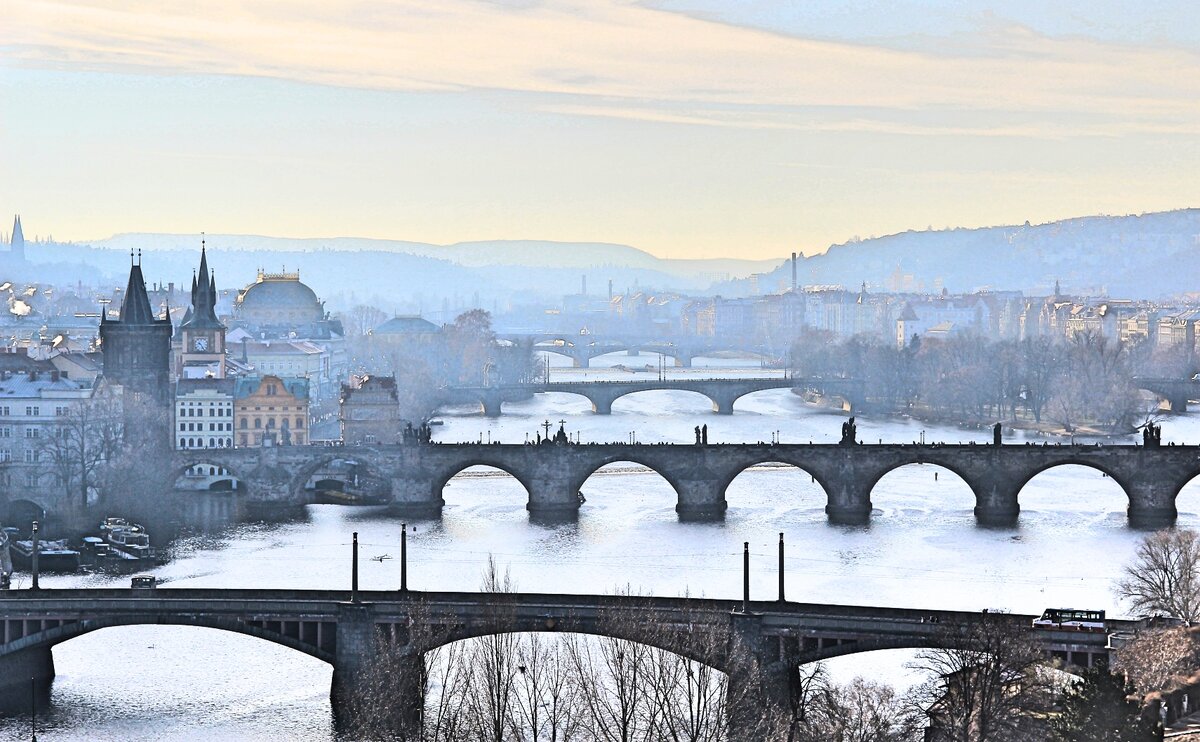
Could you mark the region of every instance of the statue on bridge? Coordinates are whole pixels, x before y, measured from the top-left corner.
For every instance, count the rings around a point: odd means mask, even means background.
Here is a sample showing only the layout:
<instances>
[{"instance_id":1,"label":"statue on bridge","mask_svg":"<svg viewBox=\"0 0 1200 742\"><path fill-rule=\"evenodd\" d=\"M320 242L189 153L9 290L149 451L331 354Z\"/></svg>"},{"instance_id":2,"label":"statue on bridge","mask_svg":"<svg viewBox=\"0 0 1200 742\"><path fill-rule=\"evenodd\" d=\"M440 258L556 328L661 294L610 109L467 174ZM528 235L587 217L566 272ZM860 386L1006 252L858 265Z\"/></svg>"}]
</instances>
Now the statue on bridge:
<instances>
[{"instance_id":1,"label":"statue on bridge","mask_svg":"<svg viewBox=\"0 0 1200 742\"><path fill-rule=\"evenodd\" d=\"M1142 427L1143 443L1144 447L1161 447L1161 425L1157 425L1152 422L1148 422Z\"/></svg>"},{"instance_id":2,"label":"statue on bridge","mask_svg":"<svg viewBox=\"0 0 1200 742\"><path fill-rule=\"evenodd\" d=\"M998 422L993 425L993 445L998 446L1002 445L1002 424Z\"/></svg>"},{"instance_id":3,"label":"statue on bridge","mask_svg":"<svg viewBox=\"0 0 1200 742\"><path fill-rule=\"evenodd\" d=\"M841 440L838 442L842 445L854 445L856 442L856 428L855 417L850 417L848 421L844 422L842 426Z\"/></svg>"},{"instance_id":4,"label":"statue on bridge","mask_svg":"<svg viewBox=\"0 0 1200 742\"><path fill-rule=\"evenodd\" d=\"M407 422L403 432L403 437L402 439L404 444L421 443L430 443L432 440L432 427L426 423L423 423L419 426L414 427L411 422Z\"/></svg>"}]
</instances>

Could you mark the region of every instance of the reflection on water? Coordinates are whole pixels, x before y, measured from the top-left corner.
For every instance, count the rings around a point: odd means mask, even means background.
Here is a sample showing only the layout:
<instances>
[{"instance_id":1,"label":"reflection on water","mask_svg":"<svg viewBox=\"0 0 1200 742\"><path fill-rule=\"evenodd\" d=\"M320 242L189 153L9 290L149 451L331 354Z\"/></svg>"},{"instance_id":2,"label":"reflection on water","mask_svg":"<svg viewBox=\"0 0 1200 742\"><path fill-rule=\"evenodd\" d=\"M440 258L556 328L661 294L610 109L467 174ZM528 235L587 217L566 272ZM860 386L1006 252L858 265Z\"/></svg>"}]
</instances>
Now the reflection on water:
<instances>
[{"instance_id":1,"label":"reflection on water","mask_svg":"<svg viewBox=\"0 0 1200 742\"><path fill-rule=\"evenodd\" d=\"M1111 589L1114 574L1132 553L1140 534L1126 528L1124 496L1112 481L1091 470L1064 466L1038 475L1023 491L1020 525L1012 529L976 528L970 491L960 479L938 467L911 465L883 477L871 495L875 510L869 527L829 526L824 515L825 495L806 472L789 467L759 466L738 475L728 490L729 511L723 523L680 523L674 511L675 495L660 477L621 466L596 472L583 486L587 499L576 522L546 525L529 522L522 485L495 470L471 470L451 481L442 518L418 521L409 541L409 583L418 590L477 590L489 555L510 571L520 589L556 592L605 592L626 586L659 595L740 596L742 541L752 543L752 595L775 597L775 544L782 531L788 544L786 592L791 600L977 610L985 607L1037 613L1049 605L1115 609ZM332 736L328 699L330 669L304 655L251 638L187 627L131 627L105 630L67 642L55 649L57 671L47 739L327 739ZM348 587L350 576L350 533L358 530L363 551L360 580L365 589L394 589L399 583L399 520L381 509L309 506L302 520L238 523L234 498L205 495L190 506L204 527L185 532L175 544L173 561L155 571L168 587ZM503 418L445 415L438 440L475 440L481 431L516 442L545 419L564 419L587 440L622 440L634 429L640 440L690 441L695 425L707 421L713 441L769 440L775 430L786 441L835 441L842 418L807 408L784 389L743 398L732 417L712 416L704 399L674 392L648 392L629 397L608 416L590 415L585 399L550 394L506 407ZM986 440L990 434L904 421L858 420L863 438L891 440ZM1200 418L1190 415L1166 420L1164 439L1200 441ZM1200 484L1193 483L1180 499L1181 524L1200 526ZM55 576L42 581L49 586L124 584L115 578ZM878 657L844 659L844 666L890 677ZM22 737L28 719L0 720L0 736Z\"/></svg>"}]
</instances>

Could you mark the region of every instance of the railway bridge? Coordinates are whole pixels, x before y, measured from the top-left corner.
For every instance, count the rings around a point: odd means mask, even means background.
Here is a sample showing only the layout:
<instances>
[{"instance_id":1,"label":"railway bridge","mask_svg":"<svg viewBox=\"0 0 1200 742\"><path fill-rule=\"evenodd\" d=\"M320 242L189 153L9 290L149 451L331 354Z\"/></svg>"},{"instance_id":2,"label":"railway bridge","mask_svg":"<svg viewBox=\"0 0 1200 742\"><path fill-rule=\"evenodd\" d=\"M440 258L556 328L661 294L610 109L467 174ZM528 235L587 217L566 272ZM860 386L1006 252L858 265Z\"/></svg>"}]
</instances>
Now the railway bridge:
<instances>
[{"instance_id":1,"label":"railway bridge","mask_svg":"<svg viewBox=\"0 0 1200 742\"><path fill-rule=\"evenodd\" d=\"M575 633L622 639L658 647L728 674L731 726L746 727L765 707L787 708L800 664L852 653L881 649L939 647L953 641L956 632L984 621L1004 621L1031 632L1049 654L1070 665L1086 667L1107 659L1107 633L1032 630L1032 616L797 603L603 595L386 591L186 589L161 588L145 590L98 589L0 591L0 679L17 679L27 689L30 678L46 683L55 675L52 647L86 633L116 626L163 624L206 627L244 634L291 648L334 666L331 694L335 709L344 708L380 650L386 651L401 680L402 697L395 699L410 726L419 726L424 692L424 653L454 641L509 632ZM1134 623L1115 621L1110 630L1129 629Z\"/></svg>"},{"instance_id":2,"label":"railway bridge","mask_svg":"<svg viewBox=\"0 0 1200 742\"><path fill-rule=\"evenodd\" d=\"M422 443L388 446L331 446L277 447L175 452L173 474L204 464L219 467L239 482L239 490L252 501L300 504L312 495L307 486L315 473L339 467L378 484L399 510L435 517L444 504L442 491L453 476L472 466L490 466L512 475L528 492L527 508L533 515L576 516L582 505L580 493L587 479L604 465L630 461L660 474L677 494L676 511L684 518L720 518L727 508L726 489L737 475L751 466L767 463L789 464L804 471L825 490L827 516L835 523L862 524L870 520L872 488L889 472L910 464L937 465L957 474L970 487L975 499L974 511L981 524L1012 525L1020 515L1019 494L1026 483L1042 471L1061 465L1083 465L1103 472L1122 488L1127 497L1130 523L1141 528L1173 524L1177 514L1175 501L1182 488L1200 473L1200 445L1116 445L884 443L764 443L687 445L610 443L575 444L546 442L539 444Z\"/></svg>"}]
</instances>

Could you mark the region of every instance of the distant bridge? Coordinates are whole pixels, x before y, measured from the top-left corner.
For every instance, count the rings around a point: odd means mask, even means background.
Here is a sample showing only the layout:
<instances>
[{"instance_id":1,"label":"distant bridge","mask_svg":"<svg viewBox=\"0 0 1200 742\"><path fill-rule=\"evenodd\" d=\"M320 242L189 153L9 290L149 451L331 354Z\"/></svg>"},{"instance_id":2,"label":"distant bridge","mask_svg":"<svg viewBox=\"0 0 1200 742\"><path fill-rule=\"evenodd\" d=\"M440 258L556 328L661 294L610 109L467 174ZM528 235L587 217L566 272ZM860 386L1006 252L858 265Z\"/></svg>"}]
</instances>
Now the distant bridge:
<instances>
[{"instance_id":1,"label":"distant bridge","mask_svg":"<svg viewBox=\"0 0 1200 742\"><path fill-rule=\"evenodd\" d=\"M625 596L378 591L170 589L138 590L111 589L19 590L0 592L0 684L27 688L30 678L47 683L55 674L51 647L86 633L110 627L137 625L177 625L206 627L248 635L293 649L334 665L332 698L336 712L345 705L381 646L390 645L402 691L396 701L411 728L420 724L424 690L424 653L451 642L508 632L580 633L628 640L664 649L728 674L731 725L736 736L738 723L754 719L767 707L786 709L798 678L795 668L801 664L842 655L882 649L939 647L952 640L955 631L986 621L1001 621L1031 632L1049 654L1068 664L1085 668L1107 658L1107 634L1031 630L1033 616L775 602ZM1130 630L1135 622L1110 621L1112 630ZM155 668L141 668L148 678Z\"/></svg>"},{"instance_id":2,"label":"distant bridge","mask_svg":"<svg viewBox=\"0 0 1200 742\"><path fill-rule=\"evenodd\" d=\"M448 404L480 404L486 417L497 417L501 415L503 403L528 399L534 394L552 392L573 394L585 397L592 403L593 413L603 415L611 414L613 402L624 396L645 391L670 390L695 392L708 398L712 403L715 414L732 414L735 401L746 395L765 390L798 387L845 398L849 408L861 397L862 383L853 380L837 379L813 379L795 380L780 376L753 378L675 379L612 381L579 381L495 386L451 387L442 391Z\"/></svg>"},{"instance_id":3,"label":"distant bridge","mask_svg":"<svg viewBox=\"0 0 1200 742\"><path fill-rule=\"evenodd\" d=\"M673 338L648 336L602 335L543 332L528 333L498 333L497 338L508 342L533 344L534 350L565 356L571 359L576 368L588 368L592 358L616 352L626 352L634 356L642 352L659 354L673 358L677 367L691 367L695 358L721 352L738 352L773 357L784 351L743 340L715 338L701 336Z\"/></svg>"},{"instance_id":4,"label":"distant bridge","mask_svg":"<svg viewBox=\"0 0 1200 742\"><path fill-rule=\"evenodd\" d=\"M1200 380L1134 376L1133 381L1136 388L1152 392L1164 400L1172 412L1183 413L1187 411L1190 400L1200 400Z\"/></svg>"}]
</instances>

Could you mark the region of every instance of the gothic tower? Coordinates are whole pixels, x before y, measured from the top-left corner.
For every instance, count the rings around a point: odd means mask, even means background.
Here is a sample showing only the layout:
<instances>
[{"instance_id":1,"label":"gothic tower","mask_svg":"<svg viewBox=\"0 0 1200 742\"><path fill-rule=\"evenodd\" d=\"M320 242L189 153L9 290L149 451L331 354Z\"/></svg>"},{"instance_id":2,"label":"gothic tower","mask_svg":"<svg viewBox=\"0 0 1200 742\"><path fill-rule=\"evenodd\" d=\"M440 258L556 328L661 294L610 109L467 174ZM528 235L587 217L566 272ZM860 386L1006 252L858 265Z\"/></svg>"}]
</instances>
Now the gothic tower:
<instances>
[{"instance_id":1,"label":"gothic tower","mask_svg":"<svg viewBox=\"0 0 1200 742\"><path fill-rule=\"evenodd\" d=\"M177 373L180 378L225 378L225 328L219 320L215 311L217 292L214 275L208 268L205 247L202 240L202 252L198 278L194 276L191 293L191 304L180 326L181 343Z\"/></svg>"},{"instance_id":2,"label":"gothic tower","mask_svg":"<svg viewBox=\"0 0 1200 742\"><path fill-rule=\"evenodd\" d=\"M99 331L103 356L103 374L108 381L123 386L126 394L163 408L170 409L170 353L172 326L170 318L156 318L151 308L141 268L140 257L131 267L128 283L121 308L119 320L109 320L106 312L102 317Z\"/></svg>"},{"instance_id":3,"label":"gothic tower","mask_svg":"<svg viewBox=\"0 0 1200 742\"><path fill-rule=\"evenodd\" d=\"M10 240L10 257L17 262L23 262L25 258L24 254L25 244L20 216L16 214Z\"/></svg>"}]
</instances>

